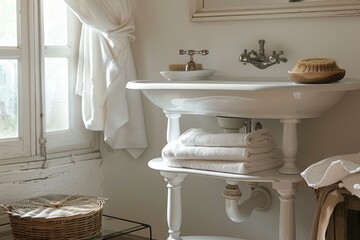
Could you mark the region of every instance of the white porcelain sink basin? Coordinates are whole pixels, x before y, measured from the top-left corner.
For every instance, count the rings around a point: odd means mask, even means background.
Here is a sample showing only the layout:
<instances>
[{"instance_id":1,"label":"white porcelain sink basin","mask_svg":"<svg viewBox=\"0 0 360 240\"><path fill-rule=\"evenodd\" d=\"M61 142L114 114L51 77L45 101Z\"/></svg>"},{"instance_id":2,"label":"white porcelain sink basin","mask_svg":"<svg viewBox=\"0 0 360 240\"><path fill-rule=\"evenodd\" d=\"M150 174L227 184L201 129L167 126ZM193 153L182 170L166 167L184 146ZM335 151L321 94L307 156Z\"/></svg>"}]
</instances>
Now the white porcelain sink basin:
<instances>
[{"instance_id":1,"label":"white porcelain sink basin","mask_svg":"<svg viewBox=\"0 0 360 240\"><path fill-rule=\"evenodd\" d=\"M214 80L186 81L161 81L141 80L129 82L127 88L141 90L150 101L157 106L168 112L192 114L203 114L217 116L223 116L255 118L292 119L311 118L320 116L323 112L335 105L344 95L348 91L360 89L360 79L344 79L339 82L328 84L300 84L288 81L271 80L265 81L261 81L261 79L252 79L233 81Z\"/></svg>"}]
</instances>

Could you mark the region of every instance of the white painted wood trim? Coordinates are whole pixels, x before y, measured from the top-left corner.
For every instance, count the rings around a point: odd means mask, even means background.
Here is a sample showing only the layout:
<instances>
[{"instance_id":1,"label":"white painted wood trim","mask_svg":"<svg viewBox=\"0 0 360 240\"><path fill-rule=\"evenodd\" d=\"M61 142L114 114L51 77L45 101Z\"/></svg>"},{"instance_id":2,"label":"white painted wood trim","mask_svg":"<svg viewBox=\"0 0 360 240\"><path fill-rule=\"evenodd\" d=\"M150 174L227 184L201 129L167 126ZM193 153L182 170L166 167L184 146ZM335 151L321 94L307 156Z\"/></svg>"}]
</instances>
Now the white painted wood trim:
<instances>
[{"instance_id":1,"label":"white painted wood trim","mask_svg":"<svg viewBox=\"0 0 360 240\"><path fill-rule=\"evenodd\" d=\"M92 161L96 161L99 167L102 164L101 159L96 159L92 160L78 162L64 162L64 164L58 165L50 166L46 169L42 169L40 165L40 167L35 163L31 163L27 166L23 164L18 166L12 170L8 171L0 172L0 186L3 184L19 184L27 182L43 180L66 174L66 172L71 171L79 166L88 165ZM59 179L59 184L66 179ZM87 171L83 170L82 173L84 173ZM35 188L39 191L41 189ZM21 195L21 193L18 194Z\"/></svg>"},{"instance_id":2,"label":"white painted wood trim","mask_svg":"<svg viewBox=\"0 0 360 240\"><path fill-rule=\"evenodd\" d=\"M161 174L164 178L167 183L168 192L167 203L167 216L168 230L169 236L166 240L181 240L180 233L181 224L182 218L181 192L182 183L187 174L182 174L165 172L161 172Z\"/></svg>"},{"instance_id":3,"label":"white painted wood trim","mask_svg":"<svg viewBox=\"0 0 360 240\"><path fill-rule=\"evenodd\" d=\"M280 203L279 216L279 240L296 240L296 229L295 206L295 196L298 187L298 183L273 182L272 187L278 192L279 196Z\"/></svg>"},{"instance_id":4,"label":"white painted wood trim","mask_svg":"<svg viewBox=\"0 0 360 240\"><path fill-rule=\"evenodd\" d=\"M251 7L243 8L239 7L227 8L207 8L204 3L204 0L190 0L190 18L191 22L219 21L232 20L244 20L267 19L290 18L320 17L335 16L349 16L360 15L360 1L356 0L342 1L338 3L332 2L333 3L323 2L305 2L291 3L292 6L283 4L271 5L268 7Z\"/></svg>"},{"instance_id":5,"label":"white painted wood trim","mask_svg":"<svg viewBox=\"0 0 360 240\"><path fill-rule=\"evenodd\" d=\"M90 149L81 149L83 150L79 150L70 152L65 152L52 154L48 154L47 156L47 160L49 164L53 164L53 165L58 163L61 164L64 162L74 162L100 158L101 156L100 152L98 150ZM39 162L36 164L38 164L42 163L45 159L44 157L38 156L35 156L31 157L15 158L9 159L5 159L0 161L0 172L4 169L8 168L13 169L15 169L17 164L29 164L35 162Z\"/></svg>"},{"instance_id":6,"label":"white painted wood trim","mask_svg":"<svg viewBox=\"0 0 360 240\"><path fill-rule=\"evenodd\" d=\"M284 119L280 121L283 125L282 148L283 156L283 160L284 164L283 165L279 170L280 173L285 174L300 174L301 170L296 166L296 158L298 150L297 124L298 124L302 121L299 119Z\"/></svg>"},{"instance_id":7,"label":"white painted wood trim","mask_svg":"<svg viewBox=\"0 0 360 240\"><path fill-rule=\"evenodd\" d=\"M175 113L171 113L165 112L165 114L168 120L167 127L167 133L166 135L167 143L169 143L177 139L180 135L180 120L181 114Z\"/></svg>"},{"instance_id":8,"label":"white painted wood trim","mask_svg":"<svg viewBox=\"0 0 360 240\"><path fill-rule=\"evenodd\" d=\"M25 0L18 1L17 18L17 31L19 47L13 47L1 48L0 51L1 59L9 59L18 60L18 112L18 137L13 139L4 139L0 140L0 159L7 158L22 157L31 155L30 132L30 110L31 106L29 101L30 97L29 89L30 85L29 74L29 61L22 61L22 59L29 59L29 29L25 27L28 23L31 15L28 6L29 2ZM19 3L21 2L22 9L19 8Z\"/></svg>"}]
</instances>

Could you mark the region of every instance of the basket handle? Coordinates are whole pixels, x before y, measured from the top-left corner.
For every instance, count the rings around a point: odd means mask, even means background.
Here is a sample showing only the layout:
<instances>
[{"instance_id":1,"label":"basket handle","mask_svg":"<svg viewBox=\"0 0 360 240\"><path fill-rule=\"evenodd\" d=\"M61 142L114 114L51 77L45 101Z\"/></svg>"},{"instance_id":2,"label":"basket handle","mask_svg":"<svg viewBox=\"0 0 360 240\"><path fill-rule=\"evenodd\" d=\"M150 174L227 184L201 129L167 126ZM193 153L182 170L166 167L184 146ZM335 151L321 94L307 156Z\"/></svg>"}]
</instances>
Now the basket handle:
<instances>
[{"instance_id":1,"label":"basket handle","mask_svg":"<svg viewBox=\"0 0 360 240\"><path fill-rule=\"evenodd\" d=\"M4 209L6 213L11 213L11 211L6 207L2 204L0 204L0 206Z\"/></svg>"},{"instance_id":2,"label":"basket handle","mask_svg":"<svg viewBox=\"0 0 360 240\"><path fill-rule=\"evenodd\" d=\"M51 207L57 208L62 207L62 202L64 201L50 201L49 206L50 204L50 208Z\"/></svg>"}]
</instances>

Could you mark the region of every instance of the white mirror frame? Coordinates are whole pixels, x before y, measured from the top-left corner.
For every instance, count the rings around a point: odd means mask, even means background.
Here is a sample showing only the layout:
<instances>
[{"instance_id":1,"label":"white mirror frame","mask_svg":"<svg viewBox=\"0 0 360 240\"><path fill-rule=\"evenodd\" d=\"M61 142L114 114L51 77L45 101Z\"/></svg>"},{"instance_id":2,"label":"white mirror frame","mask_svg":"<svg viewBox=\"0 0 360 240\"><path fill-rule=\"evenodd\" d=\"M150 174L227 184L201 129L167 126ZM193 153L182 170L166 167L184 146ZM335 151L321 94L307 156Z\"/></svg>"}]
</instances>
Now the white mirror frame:
<instances>
[{"instance_id":1,"label":"white mirror frame","mask_svg":"<svg viewBox=\"0 0 360 240\"><path fill-rule=\"evenodd\" d=\"M285 18L314 17L337 16L347 16L360 15L360 0L354 0L342 1L338 3L322 1L323 2L294 2L290 4L279 4L261 7L256 6L223 8L222 7L216 8L208 8L204 5L205 0L190 0L191 12L191 22L214 21L234 20L257 19L268 19Z\"/></svg>"}]
</instances>

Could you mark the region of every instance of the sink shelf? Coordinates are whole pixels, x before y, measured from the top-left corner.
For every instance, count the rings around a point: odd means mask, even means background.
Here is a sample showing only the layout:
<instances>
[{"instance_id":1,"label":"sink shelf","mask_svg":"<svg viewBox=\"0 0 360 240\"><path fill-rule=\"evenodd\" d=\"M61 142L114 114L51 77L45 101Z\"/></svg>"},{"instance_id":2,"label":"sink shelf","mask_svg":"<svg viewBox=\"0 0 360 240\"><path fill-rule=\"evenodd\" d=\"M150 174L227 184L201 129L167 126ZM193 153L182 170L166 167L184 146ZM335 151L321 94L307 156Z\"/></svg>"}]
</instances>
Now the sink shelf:
<instances>
[{"instance_id":1,"label":"sink shelf","mask_svg":"<svg viewBox=\"0 0 360 240\"><path fill-rule=\"evenodd\" d=\"M233 238L211 237L180 237L180 230L182 218L182 210L181 195L182 183L188 175L193 175L223 179L229 184L236 185L240 182L253 184L256 183L271 183L273 189L275 189L279 195L280 206L279 215L279 232L280 240L291 239L295 239L295 196L299 183L304 181L299 175L285 175L279 174L277 169L273 169L266 171L244 175L201 170L182 168L167 167L162 158L155 158L148 163L149 167L160 172L167 183L168 192L167 209L167 217L169 229L169 240L178 240L182 239L191 240L241 240Z\"/></svg>"},{"instance_id":2,"label":"sink shelf","mask_svg":"<svg viewBox=\"0 0 360 240\"><path fill-rule=\"evenodd\" d=\"M232 180L236 181L249 182L267 183L282 182L302 182L303 178L299 174L293 175L285 175L279 173L279 168L275 168L268 170L245 175L243 174L236 174L220 172L201 170L185 168L181 168L169 167L166 165L161 157L149 161L148 166L152 169L160 171L179 173L191 175L205 176L214 178Z\"/></svg>"}]
</instances>

